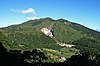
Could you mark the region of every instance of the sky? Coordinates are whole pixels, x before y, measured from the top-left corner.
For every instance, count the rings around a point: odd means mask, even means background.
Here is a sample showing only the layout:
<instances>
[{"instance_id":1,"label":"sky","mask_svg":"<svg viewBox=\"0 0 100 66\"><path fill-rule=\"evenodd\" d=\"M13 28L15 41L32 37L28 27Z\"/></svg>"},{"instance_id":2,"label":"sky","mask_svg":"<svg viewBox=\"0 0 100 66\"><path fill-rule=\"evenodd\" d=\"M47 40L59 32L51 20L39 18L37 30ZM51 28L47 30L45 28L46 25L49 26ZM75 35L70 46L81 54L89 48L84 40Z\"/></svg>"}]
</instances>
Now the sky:
<instances>
[{"instance_id":1,"label":"sky","mask_svg":"<svg viewBox=\"0 0 100 66\"><path fill-rule=\"evenodd\" d=\"M54 19L58 19L62 18L70 21L78 23L87 27L91 29L100 29L100 0L0 0L0 27L4 27L15 24L19 24L31 19L37 19L41 18L50 17Z\"/></svg>"}]
</instances>

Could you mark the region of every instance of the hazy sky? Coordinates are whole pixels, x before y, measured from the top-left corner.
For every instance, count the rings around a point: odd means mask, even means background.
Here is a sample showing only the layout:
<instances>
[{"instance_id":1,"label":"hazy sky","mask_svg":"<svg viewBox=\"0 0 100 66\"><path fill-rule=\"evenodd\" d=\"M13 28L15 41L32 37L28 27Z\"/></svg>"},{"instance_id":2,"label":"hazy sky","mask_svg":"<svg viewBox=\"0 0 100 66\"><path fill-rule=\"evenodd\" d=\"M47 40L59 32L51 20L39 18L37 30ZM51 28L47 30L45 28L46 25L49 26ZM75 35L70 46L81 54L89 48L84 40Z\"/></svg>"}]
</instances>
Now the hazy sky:
<instances>
[{"instance_id":1,"label":"hazy sky","mask_svg":"<svg viewBox=\"0 0 100 66\"><path fill-rule=\"evenodd\" d=\"M92 29L95 29L100 28L100 0L0 0L0 27L9 26L7 25L15 24L19 24L28 20L31 19L41 18L46 17L50 17L54 19L56 19L63 18L68 20L71 21L81 24L88 27Z\"/></svg>"}]
</instances>

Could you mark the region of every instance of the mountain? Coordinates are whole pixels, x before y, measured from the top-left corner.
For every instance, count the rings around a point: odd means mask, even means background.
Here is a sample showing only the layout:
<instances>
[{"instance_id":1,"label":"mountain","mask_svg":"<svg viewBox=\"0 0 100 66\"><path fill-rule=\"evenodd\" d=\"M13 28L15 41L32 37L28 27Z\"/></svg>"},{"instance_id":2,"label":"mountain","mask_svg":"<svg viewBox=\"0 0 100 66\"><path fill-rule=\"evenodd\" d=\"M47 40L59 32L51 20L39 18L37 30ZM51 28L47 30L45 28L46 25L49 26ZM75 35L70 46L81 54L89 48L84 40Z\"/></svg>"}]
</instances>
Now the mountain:
<instances>
[{"instance_id":1,"label":"mountain","mask_svg":"<svg viewBox=\"0 0 100 66\"><path fill-rule=\"evenodd\" d=\"M37 49L44 52L45 54L51 58L53 57L53 59L56 58L58 58L62 56L68 57L68 58L78 52L88 52L94 54L100 54L100 33L91 29L88 28L84 26L67 20L63 19L54 20L54 19L47 17L48 18L43 18L32 20L30 20L21 24L16 25L12 25L4 28L0 28L0 41L1 41L5 42L2 44L9 50L14 50L31 51L33 49ZM47 61L50 62L50 61L51 60ZM4 40L1 40L2 39Z\"/></svg>"}]
</instances>

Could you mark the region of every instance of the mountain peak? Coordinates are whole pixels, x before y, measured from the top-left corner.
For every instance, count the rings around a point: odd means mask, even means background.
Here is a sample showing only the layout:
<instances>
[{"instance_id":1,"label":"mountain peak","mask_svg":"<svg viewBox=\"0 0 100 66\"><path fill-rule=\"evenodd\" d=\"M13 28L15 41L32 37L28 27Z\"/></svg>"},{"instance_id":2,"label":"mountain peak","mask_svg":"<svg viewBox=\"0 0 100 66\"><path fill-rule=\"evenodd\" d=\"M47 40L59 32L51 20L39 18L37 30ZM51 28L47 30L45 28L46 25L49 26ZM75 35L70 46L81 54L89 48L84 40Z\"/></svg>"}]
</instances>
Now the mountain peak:
<instances>
[{"instance_id":1,"label":"mountain peak","mask_svg":"<svg viewBox=\"0 0 100 66\"><path fill-rule=\"evenodd\" d=\"M51 20L52 22L53 19L49 17L45 17L47 18L41 18L39 19L47 20Z\"/></svg>"}]
</instances>

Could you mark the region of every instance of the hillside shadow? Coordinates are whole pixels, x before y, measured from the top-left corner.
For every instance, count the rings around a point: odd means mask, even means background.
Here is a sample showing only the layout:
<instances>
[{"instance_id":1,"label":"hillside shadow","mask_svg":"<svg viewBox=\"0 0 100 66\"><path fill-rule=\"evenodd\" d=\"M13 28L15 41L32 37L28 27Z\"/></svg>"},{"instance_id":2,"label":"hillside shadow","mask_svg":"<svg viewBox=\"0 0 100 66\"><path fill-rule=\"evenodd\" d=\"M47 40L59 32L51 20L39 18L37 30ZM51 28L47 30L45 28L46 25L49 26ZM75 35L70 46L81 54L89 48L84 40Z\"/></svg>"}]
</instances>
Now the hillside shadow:
<instances>
[{"instance_id":1,"label":"hillside shadow","mask_svg":"<svg viewBox=\"0 0 100 66\"><path fill-rule=\"evenodd\" d=\"M41 61L45 59L47 59L47 57L43 54L45 53L40 52L35 49L33 49L31 53L31 51L24 51L22 54L21 50L9 50L9 52L7 52L6 47L5 49L0 41L0 66L33 66L31 65L38 66L36 65L43 63ZM27 62L29 60L34 60L31 62L32 61ZM38 61L38 63L35 63L35 61ZM29 63L30 62L32 63Z\"/></svg>"},{"instance_id":2,"label":"hillside shadow","mask_svg":"<svg viewBox=\"0 0 100 66\"><path fill-rule=\"evenodd\" d=\"M22 59L22 54L18 51L17 50L15 51L12 50L12 53L7 52L7 51L3 46L1 42L0 43L0 66L24 66L22 65L27 66L28 66L32 65L24 61L24 59Z\"/></svg>"},{"instance_id":3,"label":"hillside shadow","mask_svg":"<svg viewBox=\"0 0 100 66\"><path fill-rule=\"evenodd\" d=\"M22 54L21 50L10 50L8 53L6 49L6 47L5 49L0 41L0 66L99 66L100 62L100 55L96 56L95 57L88 53L82 53L78 55L75 55L70 58L69 58L64 62L57 62L51 63L53 62L48 63L46 62L42 62L43 60L47 60L48 59L44 54L43 52L39 52L35 49L34 49L31 51L24 51ZM32 62L30 63L25 60L32 60L34 61L30 61Z\"/></svg>"}]
</instances>

